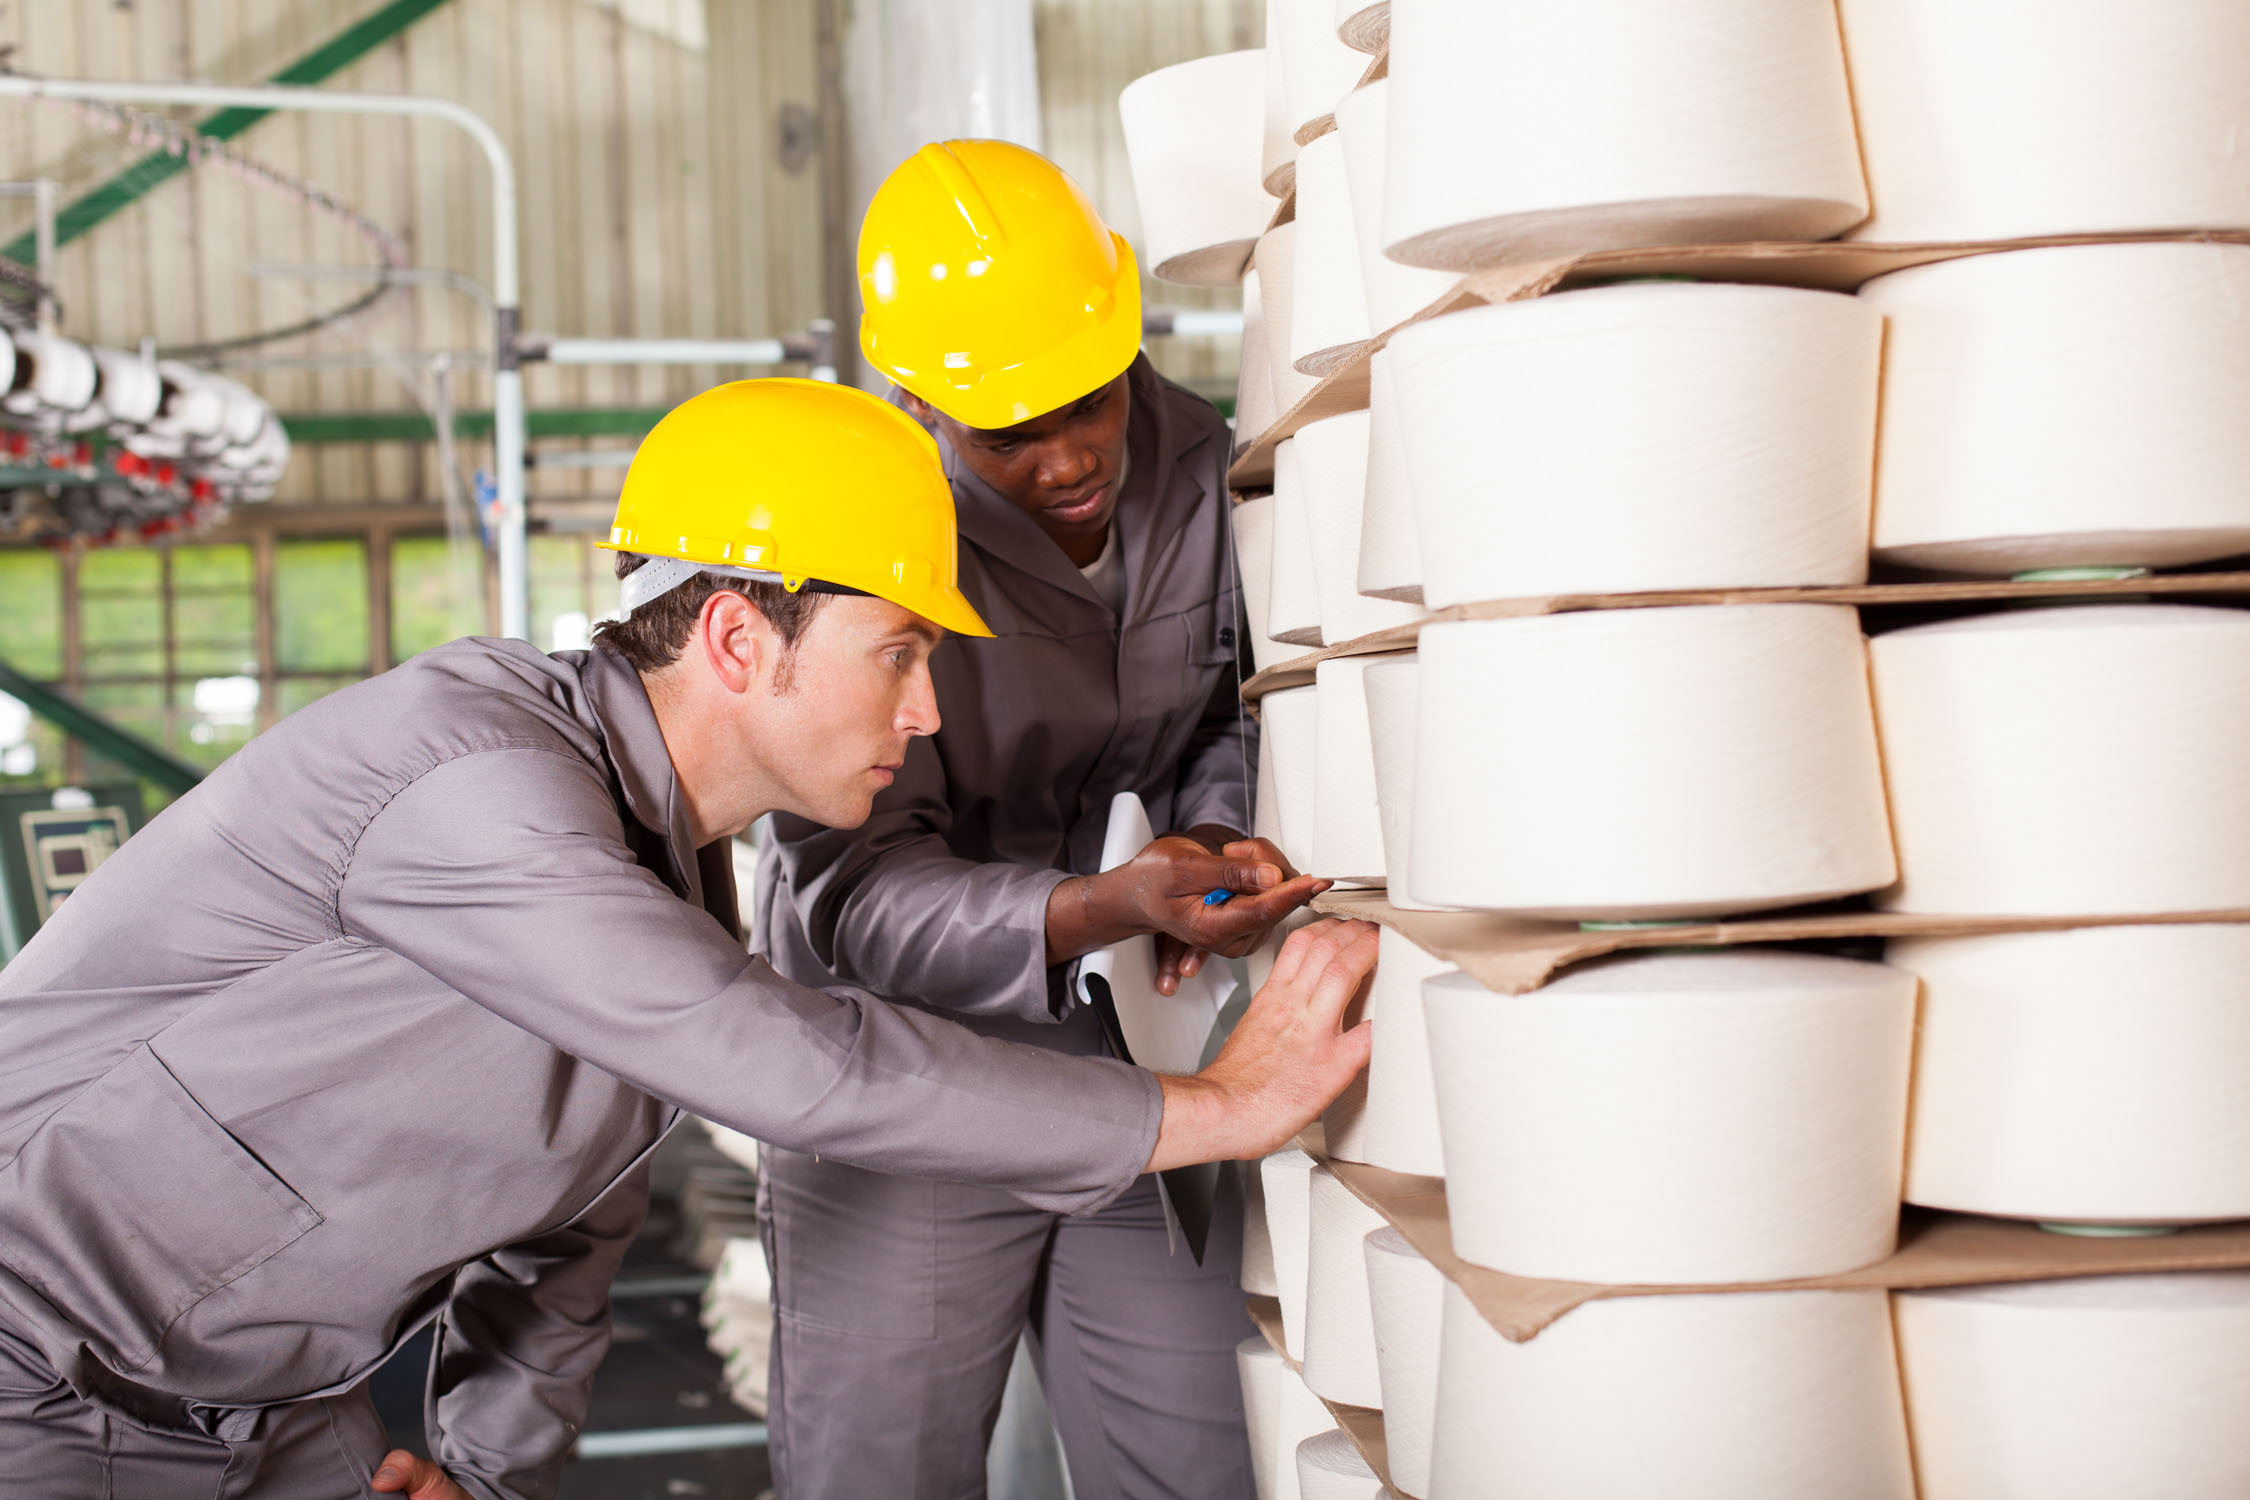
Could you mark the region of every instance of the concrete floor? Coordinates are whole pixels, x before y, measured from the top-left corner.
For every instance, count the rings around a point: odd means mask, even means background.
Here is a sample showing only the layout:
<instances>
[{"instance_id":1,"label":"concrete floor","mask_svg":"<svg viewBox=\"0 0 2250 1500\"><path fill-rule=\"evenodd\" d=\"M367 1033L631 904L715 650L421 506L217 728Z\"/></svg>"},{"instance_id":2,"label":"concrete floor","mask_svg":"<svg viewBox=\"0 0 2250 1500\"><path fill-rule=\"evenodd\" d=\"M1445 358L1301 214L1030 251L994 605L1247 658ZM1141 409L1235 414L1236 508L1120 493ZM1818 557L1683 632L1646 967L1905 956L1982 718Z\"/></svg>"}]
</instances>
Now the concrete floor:
<instances>
[{"instance_id":1,"label":"concrete floor","mask_svg":"<svg viewBox=\"0 0 2250 1500\"><path fill-rule=\"evenodd\" d=\"M694 1267L671 1258L669 1244L676 1225L661 1201L630 1255L614 1291L613 1345L596 1379L585 1437L598 1447L602 1438L633 1444L691 1443L730 1436L718 1430L759 1421L728 1399L719 1360L705 1345L694 1287L702 1278ZM754 1500L769 1490L770 1480L764 1446L734 1446L611 1457L578 1457L566 1467L557 1500ZM422 1450L421 1402L430 1353L426 1332L376 1374L371 1391L396 1445Z\"/></svg>"}]
</instances>

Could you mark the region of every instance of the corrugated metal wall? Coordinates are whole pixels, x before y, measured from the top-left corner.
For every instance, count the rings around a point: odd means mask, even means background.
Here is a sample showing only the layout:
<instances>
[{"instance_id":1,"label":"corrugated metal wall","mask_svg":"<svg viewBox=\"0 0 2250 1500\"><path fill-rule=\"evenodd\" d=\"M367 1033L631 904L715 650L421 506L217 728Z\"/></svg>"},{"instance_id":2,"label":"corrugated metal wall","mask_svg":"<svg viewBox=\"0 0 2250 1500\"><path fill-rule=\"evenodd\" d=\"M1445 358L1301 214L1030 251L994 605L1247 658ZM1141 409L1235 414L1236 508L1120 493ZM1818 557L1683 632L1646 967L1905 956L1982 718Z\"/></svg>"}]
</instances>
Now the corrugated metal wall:
<instances>
[{"instance_id":1,"label":"corrugated metal wall","mask_svg":"<svg viewBox=\"0 0 2250 1500\"><path fill-rule=\"evenodd\" d=\"M801 328L821 312L821 167L807 137L818 103L814 0L451 0L327 81L331 89L430 94L460 101L489 119L514 151L520 180L526 329L581 336L763 337ZM362 241L317 213L210 166L181 175L64 250L57 280L74 336L113 344L198 342L284 324L349 297L352 287L248 276L253 262L372 264ZM0 39L22 71L72 77L260 82L380 7L371 0L20 0L0 8ZM1260 0L1039 0L1036 15L1049 146L1126 234L1138 227L1114 103L1119 87L1152 67L1260 41ZM331 191L398 235L413 264L491 278L488 177L480 154L456 129L428 122L274 115L237 138L240 149ZM91 127L68 106L0 101L0 177L55 176L73 196L131 163L142 149ZM342 502L431 498L439 483L423 445L393 443L313 447L295 461L282 498ZM352 326L274 352L480 350L489 338L476 306L451 292L402 292ZM244 375L286 412L395 410L412 405L420 370L396 366L341 370L251 369ZM724 372L531 367L527 384L534 407L627 406L664 403L724 377ZM1166 340L1164 366L1213 390L1231 385L1232 351ZM1228 304L1233 296L1151 285L1149 299L1171 305ZM11 235L30 223L23 200L0 201L0 227ZM534 494L588 487L584 476L536 474ZM456 383L461 405L488 405L483 379L474 373Z\"/></svg>"}]
</instances>

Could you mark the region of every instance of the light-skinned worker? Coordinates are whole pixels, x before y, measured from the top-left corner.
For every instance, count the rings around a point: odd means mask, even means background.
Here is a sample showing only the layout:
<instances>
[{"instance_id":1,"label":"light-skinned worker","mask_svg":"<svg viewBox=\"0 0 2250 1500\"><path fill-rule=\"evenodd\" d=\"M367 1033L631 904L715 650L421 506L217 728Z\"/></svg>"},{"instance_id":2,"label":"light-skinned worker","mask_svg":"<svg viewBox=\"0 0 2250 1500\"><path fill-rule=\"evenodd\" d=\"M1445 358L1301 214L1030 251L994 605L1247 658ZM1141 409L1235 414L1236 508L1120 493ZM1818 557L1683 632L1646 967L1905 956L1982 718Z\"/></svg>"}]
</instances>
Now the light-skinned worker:
<instances>
[{"instance_id":1,"label":"light-skinned worker","mask_svg":"<svg viewBox=\"0 0 2250 1500\"><path fill-rule=\"evenodd\" d=\"M1243 954L1324 884L1294 875L1272 844L1246 838L1257 739L1237 693L1246 625L1229 543L1228 426L1208 403L1157 375L1140 352L1141 302L1135 257L1064 172L1037 154L999 141L956 141L926 147L892 173L870 205L859 242L863 353L942 445L961 523L961 585L997 636L959 642L932 665L946 726L915 747L867 821L850 829L781 817L761 861L757 943L784 973L809 983L847 982L1008 1039L1084 1056L1105 1050L1098 1016L1072 998L1071 961L1129 936L1156 934L1164 975L1193 974L1210 954ZM1235 1500L1252 1486L1234 1350L1251 1331L1239 1286L1240 1202L1223 1194L1201 1262L1172 1246L1154 1178L1090 1214L793 1150L766 1152L760 1204L774 1262L777 1320L768 1381L772 1454L782 1500L981 1496L987 1447L1018 1338L1027 1330L1079 1500ZM1112 796L1136 792L1161 835L1126 866L1100 871Z\"/></svg>"},{"instance_id":2,"label":"light-skinned worker","mask_svg":"<svg viewBox=\"0 0 2250 1500\"><path fill-rule=\"evenodd\" d=\"M1067 1212L1100 1207L1153 1166L1261 1152L1290 1133L1350 1076L1366 1044L1337 1020L1370 955L1367 930L1337 923L1295 945L1227 1052L1199 1077L1175 1079L1000 1043L846 989L818 992L781 979L739 941L727 840L764 811L855 823L939 718L928 667L943 635L986 628L955 586L954 518L933 445L903 414L864 394L809 382L753 380L694 397L650 434L628 475L613 543L647 557L624 587L633 614L584 653L545 655L516 641L462 640L311 705L254 740L120 849L0 974L0 1495L56 1500L344 1500L374 1491L426 1500L549 1500L608 1340L607 1286L647 1206L646 1157L685 1109L772 1142L883 1168L984 1182ZM364 1382L407 1337L437 1324L427 1409L430 1457L391 1451Z\"/></svg>"}]
</instances>

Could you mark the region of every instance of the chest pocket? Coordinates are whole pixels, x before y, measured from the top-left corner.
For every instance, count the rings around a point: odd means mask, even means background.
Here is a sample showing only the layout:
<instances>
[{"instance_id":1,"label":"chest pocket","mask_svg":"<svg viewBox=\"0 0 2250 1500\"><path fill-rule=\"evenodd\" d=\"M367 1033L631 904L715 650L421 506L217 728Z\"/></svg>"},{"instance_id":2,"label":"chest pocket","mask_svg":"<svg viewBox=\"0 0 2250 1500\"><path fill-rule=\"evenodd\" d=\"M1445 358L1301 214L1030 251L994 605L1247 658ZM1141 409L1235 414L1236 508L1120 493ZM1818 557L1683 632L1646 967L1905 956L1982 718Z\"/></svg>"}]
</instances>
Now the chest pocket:
<instances>
[{"instance_id":1,"label":"chest pocket","mask_svg":"<svg viewBox=\"0 0 2250 1500\"><path fill-rule=\"evenodd\" d=\"M149 1363L170 1327L190 1308L260 1265L323 1221L319 1215L209 1115L154 1053L144 1044L46 1120L0 1177L0 1263L27 1282L84 1334L104 1364L124 1374Z\"/></svg>"},{"instance_id":2,"label":"chest pocket","mask_svg":"<svg viewBox=\"0 0 2250 1500\"><path fill-rule=\"evenodd\" d=\"M1240 648L1240 596L1237 590L1231 588L1178 617L1186 630L1186 660L1192 666L1224 668L1238 663Z\"/></svg>"}]
</instances>

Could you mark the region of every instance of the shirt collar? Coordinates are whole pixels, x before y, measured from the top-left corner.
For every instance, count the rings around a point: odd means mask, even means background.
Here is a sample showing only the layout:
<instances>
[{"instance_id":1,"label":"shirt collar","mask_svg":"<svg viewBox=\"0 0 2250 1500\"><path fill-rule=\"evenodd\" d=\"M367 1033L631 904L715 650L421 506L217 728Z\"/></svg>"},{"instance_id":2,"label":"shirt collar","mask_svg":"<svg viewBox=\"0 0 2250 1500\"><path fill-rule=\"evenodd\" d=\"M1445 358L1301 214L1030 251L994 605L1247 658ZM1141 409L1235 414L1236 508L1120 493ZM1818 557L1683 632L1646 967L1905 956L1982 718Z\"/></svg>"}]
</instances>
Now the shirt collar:
<instances>
[{"instance_id":1,"label":"shirt collar","mask_svg":"<svg viewBox=\"0 0 2250 1500\"><path fill-rule=\"evenodd\" d=\"M638 670L620 653L599 645L586 652L582 675L588 704L628 810L645 829L671 841L677 850L690 847L684 800L656 715Z\"/></svg>"}]
</instances>

